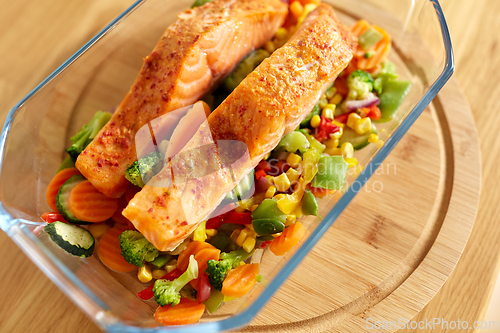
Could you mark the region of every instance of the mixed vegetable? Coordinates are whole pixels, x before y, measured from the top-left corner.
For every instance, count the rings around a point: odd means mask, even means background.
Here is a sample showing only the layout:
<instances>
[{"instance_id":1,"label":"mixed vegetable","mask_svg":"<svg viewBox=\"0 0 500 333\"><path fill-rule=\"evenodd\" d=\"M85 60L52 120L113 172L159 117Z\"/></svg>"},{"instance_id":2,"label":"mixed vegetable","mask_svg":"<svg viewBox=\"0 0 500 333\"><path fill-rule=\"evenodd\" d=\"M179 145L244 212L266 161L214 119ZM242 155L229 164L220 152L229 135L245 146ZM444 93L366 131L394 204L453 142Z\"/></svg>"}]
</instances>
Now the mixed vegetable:
<instances>
[{"instance_id":1,"label":"mixed vegetable","mask_svg":"<svg viewBox=\"0 0 500 333\"><path fill-rule=\"evenodd\" d=\"M53 212L43 214L42 219L48 223L44 229L54 242L71 254L83 257L91 256L97 238L99 257L102 263L114 271L125 273L136 272L139 281L151 284L136 295L144 300L154 299L159 305L155 315L156 320L166 325L176 325L193 323L199 320L205 311L212 314L225 303L245 295L263 278L259 275L259 264L251 262L252 254L267 248L275 255L282 256L291 251L306 234L306 229L299 219L305 215L318 216L318 198L333 194L344 187L348 169L359 167L354 152L372 143L380 147L384 144L378 137L376 123L391 120L410 89L410 82L397 80L394 65L386 59L390 49L390 36L382 29L362 20L352 26L352 31L359 38L355 56L350 64L320 98L318 102L296 130L284 136L275 149L264 158L226 197L217 211L225 211L201 223L187 240L171 252L160 252L120 213L128 202L162 167L165 150L148 154L128 167L125 176L131 183L124 196L118 199L108 198L95 189L76 169L73 162L110 118L110 113L100 111L71 140L73 144L67 151L68 157L50 183L47 190L47 201ZM243 79L277 48L284 44L306 17L317 5L317 0L291 1L289 6L290 14L285 24L263 48L250 53L214 92L204 97L211 109L215 109ZM197 0L193 6L202 5L206 0Z\"/></svg>"}]
</instances>

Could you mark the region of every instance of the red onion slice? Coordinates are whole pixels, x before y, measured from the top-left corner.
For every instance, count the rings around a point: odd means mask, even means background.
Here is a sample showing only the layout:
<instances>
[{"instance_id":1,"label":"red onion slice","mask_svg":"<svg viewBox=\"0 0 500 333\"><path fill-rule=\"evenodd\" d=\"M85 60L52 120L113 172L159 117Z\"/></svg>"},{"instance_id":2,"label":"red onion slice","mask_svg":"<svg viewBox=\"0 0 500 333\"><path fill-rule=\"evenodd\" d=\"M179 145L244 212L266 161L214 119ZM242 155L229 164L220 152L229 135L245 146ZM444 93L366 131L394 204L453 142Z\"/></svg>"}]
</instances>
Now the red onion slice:
<instances>
[{"instance_id":1,"label":"red onion slice","mask_svg":"<svg viewBox=\"0 0 500 333\"><path fill-rule=\"evenodd\" d=\"M366 98L362 100L348 100L344 102L344 106L347 111L355 111L360 108L369 107L374 105L378 105L380 103L380 99L372 93L369 93Z\"/></svg>"}]
</instances>

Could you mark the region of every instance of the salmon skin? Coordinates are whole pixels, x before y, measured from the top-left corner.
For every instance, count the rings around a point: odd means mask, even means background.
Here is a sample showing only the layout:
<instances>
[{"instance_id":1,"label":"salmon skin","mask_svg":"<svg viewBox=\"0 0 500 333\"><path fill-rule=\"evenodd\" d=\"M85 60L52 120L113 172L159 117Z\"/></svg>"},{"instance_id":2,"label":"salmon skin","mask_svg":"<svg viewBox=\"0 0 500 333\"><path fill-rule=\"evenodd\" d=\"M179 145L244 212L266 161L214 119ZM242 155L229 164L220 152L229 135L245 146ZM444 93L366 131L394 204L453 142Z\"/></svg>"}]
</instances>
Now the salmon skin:
<instances>
[{"instance_id":1,"label":"salmon skin","mask_svg":"<svg viewBox=\"0 0 500 333\"><path fill-rule=\"evenodd\" d=\"M108 123L77 159L76 168L100 191L109 197L118 198L124 193L129 183L124 176L127 166L136 160L135 133L151 120L168 112L190 105L198 100L211 89L213 85L229 73L233 68L248 52L263 45L282 24L287 14L287 5L278 0L216 0L199 7L193 8L179 14L176 22L166 30L152 53L146 57L140 73L126 96L117 109Z\"/></svg>"},{"instance_id":2,"label":"salmon skin","mask_svg":"<svg viewBox=\"0 0 500 333\"><path fill-rule=\"evenodd\" d=\"M309 113L321 95L350 61L354 52L356 40L336 18L332 8L327 5L319 5L308 17L287 44L277 50L242 81L228 97L208 118L179 154L130 201L123 213L147 239L163 252L174 249L214 210L228 192L249 172L255 167L264 156L277 146L282 136L294 130Z\"/></svg>"}]
</instances>

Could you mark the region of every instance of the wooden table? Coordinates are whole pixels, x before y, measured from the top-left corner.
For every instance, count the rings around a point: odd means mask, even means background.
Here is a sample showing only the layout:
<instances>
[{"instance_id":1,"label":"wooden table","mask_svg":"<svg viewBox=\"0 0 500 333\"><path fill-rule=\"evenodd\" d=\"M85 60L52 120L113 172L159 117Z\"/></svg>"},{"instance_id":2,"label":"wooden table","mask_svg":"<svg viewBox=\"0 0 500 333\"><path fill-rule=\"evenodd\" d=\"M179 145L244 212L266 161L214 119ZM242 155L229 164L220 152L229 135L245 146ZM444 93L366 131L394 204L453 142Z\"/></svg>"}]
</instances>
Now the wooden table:
<instances>
[{"instance_id":1,"label":"wooden table","mask_svg":"<svg viewBox=\"0 0 500 333\"><path fill-rule=\"evenodd\" d=\"M469 100L481 140L483 185L478 215L469 243L457 267L440 292L414 320L423 320L437 317L449 321L464 320L471 323L484 317L498 273L500 261L500 225L496 220L500 214L500 193L497 189L497 183L500 179L500 169L497 164L497 159L500 154L500 140L497 128L500 118L496 96L500 96L500 74L496 65L500 65L500 58L497 54L500 50L500 37L495 32L500 30L500 2L493 0L441 0L450 29L454 45L457 68L455 76ZM108 22L134 2L131 0L97 0L75 1L40 0L35 2L24 0L11 1L0 0L0 118L4 119L10 108ZM33 331L60 332L71 331L91 332L99 330L22 252L4 233L0 233L0 329L4 332L24 332Z\"/></svg>"}]
</instances>

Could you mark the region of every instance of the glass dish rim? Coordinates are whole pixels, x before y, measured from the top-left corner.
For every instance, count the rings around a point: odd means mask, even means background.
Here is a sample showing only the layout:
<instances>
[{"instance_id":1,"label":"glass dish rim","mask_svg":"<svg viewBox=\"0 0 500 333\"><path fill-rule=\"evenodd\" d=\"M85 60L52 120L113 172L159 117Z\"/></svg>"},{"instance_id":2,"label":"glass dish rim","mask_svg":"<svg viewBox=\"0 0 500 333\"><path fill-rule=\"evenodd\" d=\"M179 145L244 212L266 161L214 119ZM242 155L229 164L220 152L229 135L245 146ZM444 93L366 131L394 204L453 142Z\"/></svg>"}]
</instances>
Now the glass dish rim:
<instances>
[{"instance_id":1,"label":"glass dish rim","mask_svg":"<svg viewBox=\"0 0 500 333\"><path fill-rule=\"evenodd\" d=\"M311 234L251 305L237 315L218 321L202 323L180 327L164 327L144 328L113 322L101 321L96 318L91 318L101 327L111 332L201 332L208 333L237 328L248 323L267 302L324 234L354 197L357 192L350 186L342 197ZM400 140L453 74L455 67L452 45L448 28L439 0L425 0L432 3L440 25L445 51L445 63L442 71L434 82L385 143L359 175L357 181L362 187ZM137 0L85 44L30 92L10 110L5 120L0 138L0 174L2 169L6 140L17 112L28 100L68 67L98 41L131 13L148 0ZM99 298L81 283L79 279L60 262L55 259L54 264L97 305L102 308L103 303ZM13 217L4 207L0 201L0 228L12 238L11 227L26 220ZM42 269L68 296L71 292L62 284L54 274L49 274L48 270ZM36 247L34 243L29 245Z\"/></svg>"}]
</instances>

